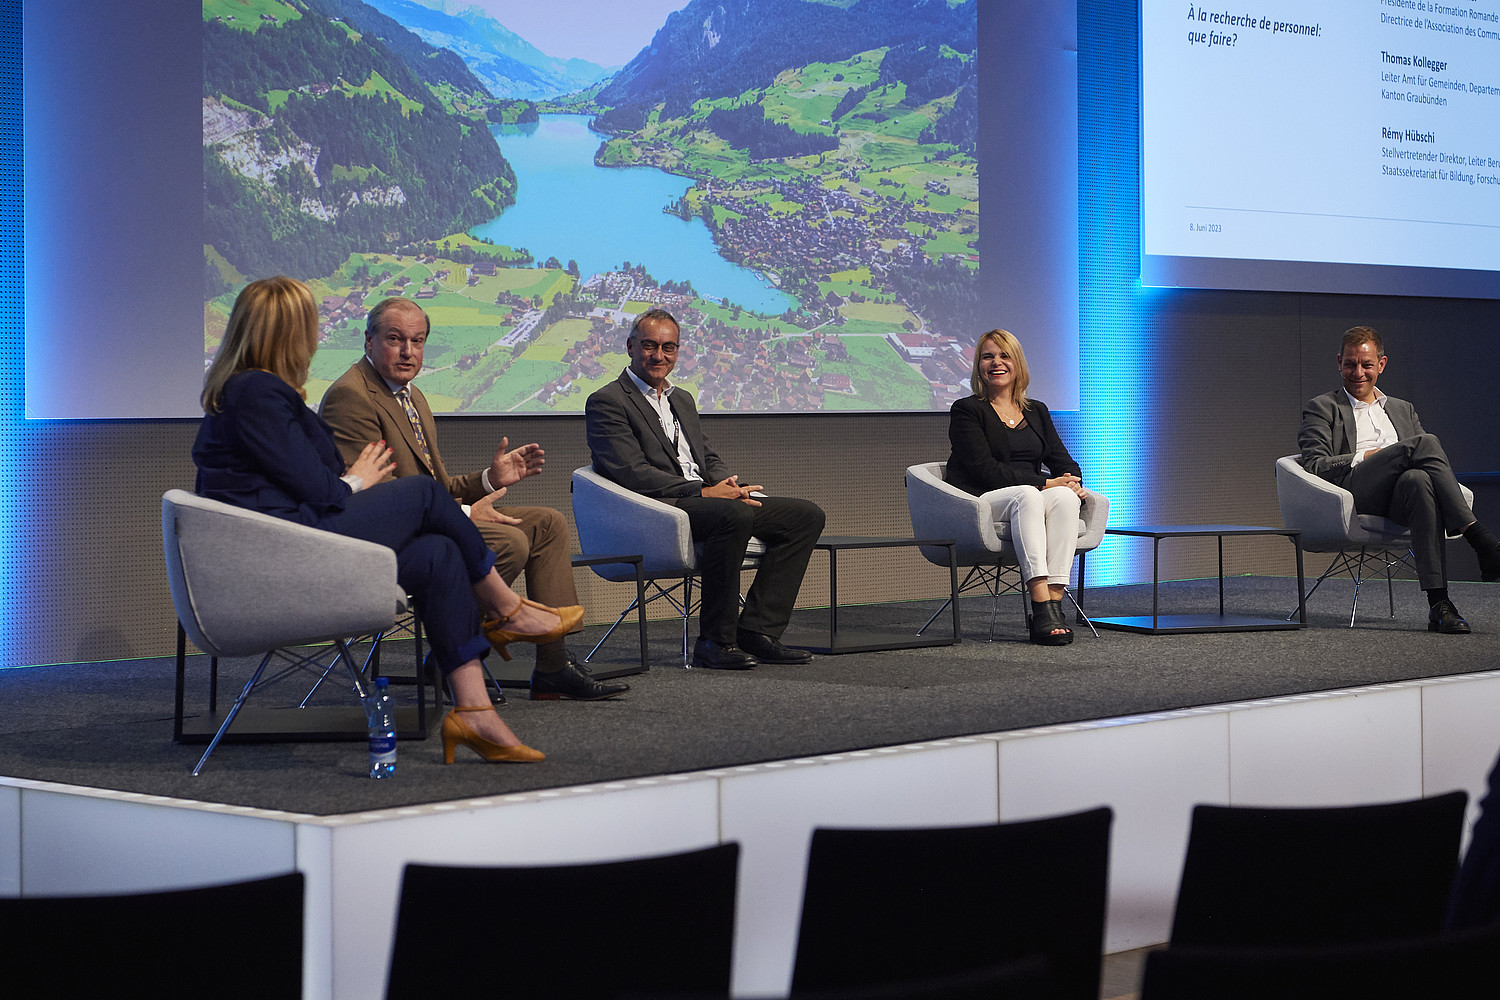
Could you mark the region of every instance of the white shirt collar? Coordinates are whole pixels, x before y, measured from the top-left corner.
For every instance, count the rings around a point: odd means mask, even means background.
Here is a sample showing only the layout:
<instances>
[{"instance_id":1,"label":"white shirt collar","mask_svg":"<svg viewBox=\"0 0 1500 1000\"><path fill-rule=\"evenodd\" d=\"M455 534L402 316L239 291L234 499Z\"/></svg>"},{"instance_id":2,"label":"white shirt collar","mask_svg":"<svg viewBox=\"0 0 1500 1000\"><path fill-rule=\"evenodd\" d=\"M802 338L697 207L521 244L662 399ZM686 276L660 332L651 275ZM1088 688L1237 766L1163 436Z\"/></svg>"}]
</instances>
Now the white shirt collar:
<instances>
[{"instance_id":1,"label":"white shirt collar","mask_svg":"<svg viewBox=\"0 0 1500 1000\"><path fill-rule=\"evenodd\" d=\"M1346 395L1353 407L1358 408L1377 405L1383 409L1386 409L1386 395L1377 386L1374 390L1375 399L1368 403L1362 402L1354 397L1345 389Z\"/></svg>"},{"instance_id":2,"label":"white shirt collar","mask_svg":"<svg viewBox=\"0 0 1500 1000\"><path fill-rule=\"evenodd\" d=\"M393 395L399 395L402 389L408 388L408 385L393 382L383 376L370 360L368 354L362 356L362 361L367 364L382 382L386 385Z\"/></svg>"},{"instance_id":3,"label":"white shirt collar","mask_svg":"<svg viewBox=\"0 0 1500 1000\"><path fill-rule=\"evenodd\" d=\"M657 391L642 379L628 366L625 371L640 391L649 399L655 401L658 397ZM661 399L669 396L675 387L668 381L660 392Z\"/></svg>"}]
</instances>

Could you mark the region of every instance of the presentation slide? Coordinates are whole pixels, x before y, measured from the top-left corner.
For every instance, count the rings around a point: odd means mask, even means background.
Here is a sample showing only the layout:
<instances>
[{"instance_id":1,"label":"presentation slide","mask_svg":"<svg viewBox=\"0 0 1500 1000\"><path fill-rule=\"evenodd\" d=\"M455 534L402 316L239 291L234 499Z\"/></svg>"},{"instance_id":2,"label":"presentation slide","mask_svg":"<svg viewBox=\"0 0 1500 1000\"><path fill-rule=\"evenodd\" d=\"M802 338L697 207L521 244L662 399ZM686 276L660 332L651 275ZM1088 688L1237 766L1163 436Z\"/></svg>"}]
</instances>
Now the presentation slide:
<instances>
[{"instance_id":1,"label":"presentation slide","mask_svg":"<svg viewBox=\"0 0 1500 1000\"><path fill-rule=\"evenodd\" d=\"M1500 7L1494 0L1301 0L1297 4L1249 0L1236 4L1142 0L1140 33L1142 106L1142 281L1147 285L1500 297Z\"/></svg>"},{"instance_id":2,"label":"presentation slide","mask_svg":"<svg viewBox=\"0 0 1500 1000\"><path fill-rule=\"evenodd\" d=\"M925 410L967 388L967 347L978 332L977 0L931 4L884 0L838 5L776 0L727 7L710 0L621 3L617 0L548 4L319 0L204 0L205 355L215 353L234 295L250 276L284 271L311 281L325 320L308 395L314 399L362 353L365 314L376 301L398 295L421 303L436 328L419 384L438 412L581 412L587 395L620 374L628 325L645 308L668 308L682 323L686 348L675 374L705 409L758 411Z\"/></svg>"},{"instance_id":3,"label":"presentation slide","mask_svg":"<svg viewBox=\"0 0 1500 1000\"><path fill-rule=\"evenodd\" d=\"M1077 407L1076 28L1072 9L1002 0L768 0L726 6L711 0L225 0L139 5L73 0L27 6L25 29L26 415L33 418L196 417L204 368L217 351L234 297L249 279L281 273L309 281L322 311L321 341L308 387L311 402L361 354L364 316L378 299L398 295L422 304L434 321L420 385L440 413L579 413L589 392L624 368L627 324L645 308L666 307L683 320L685 349L676 373L706 409L735 412L938 411L968 391L969 351L979 332L1002 325L1021 335L1033 362L1033 393L1061 411Z\"/></svg>"}]
</instances>

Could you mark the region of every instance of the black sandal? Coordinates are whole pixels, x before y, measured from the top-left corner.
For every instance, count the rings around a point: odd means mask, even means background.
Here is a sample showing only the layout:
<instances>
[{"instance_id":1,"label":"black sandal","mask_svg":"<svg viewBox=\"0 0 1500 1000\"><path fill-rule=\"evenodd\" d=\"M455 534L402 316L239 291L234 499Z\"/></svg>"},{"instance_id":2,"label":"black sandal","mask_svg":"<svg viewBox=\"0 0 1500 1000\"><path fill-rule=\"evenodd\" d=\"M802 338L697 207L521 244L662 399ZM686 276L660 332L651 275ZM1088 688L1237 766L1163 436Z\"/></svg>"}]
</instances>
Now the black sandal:
<instances>
[{"instance_id":1,"label":"black sandal","mask_svg":"<svg viewBox=\"0 0 1500 1000\"><path fill-rule=\"evenodd\" d=\"M1059 646L1069 644L1074 640L1072 630L1066 624L1062 615L1061 602L1056 600L1032 601L1032 614L1030 624L1030 641L1035 644L1049 646Z\"/></svg>"}]
</instances>

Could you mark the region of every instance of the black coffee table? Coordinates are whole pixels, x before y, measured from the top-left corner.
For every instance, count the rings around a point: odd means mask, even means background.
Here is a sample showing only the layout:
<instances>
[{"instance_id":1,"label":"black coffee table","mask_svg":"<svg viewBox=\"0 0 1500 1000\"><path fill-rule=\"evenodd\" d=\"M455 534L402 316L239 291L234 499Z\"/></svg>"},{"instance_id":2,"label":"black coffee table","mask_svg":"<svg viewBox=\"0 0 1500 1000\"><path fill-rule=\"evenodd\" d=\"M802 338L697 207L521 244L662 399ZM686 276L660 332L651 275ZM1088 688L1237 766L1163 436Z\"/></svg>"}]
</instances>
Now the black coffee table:
<instances>
[{"instance_id":1,"label":"black coffee table","mask_svg":"<svg viewBox=\"0 0 1500 1000\"><path fill-rule=\"evenodd\" d=\"M1287 630L1306 628L1305 591L1300 529L1231 524L1188 524L1184 525L1146 525L1106 528L1106 534L1151 538L1153 542L1152 610L1150 615L1098 617L1091 618L1096 627L1153 634ZM1255 536L1280 535L1288 538L1294 546L1297 572L1298 612L1296 620L1235 615L1225 613L1223 539L1227 537ZM1219 614L1161 614L1159 604L1159 551L1163 539L1217 536L1218 554Z\"/></svg>"}]
</instances>

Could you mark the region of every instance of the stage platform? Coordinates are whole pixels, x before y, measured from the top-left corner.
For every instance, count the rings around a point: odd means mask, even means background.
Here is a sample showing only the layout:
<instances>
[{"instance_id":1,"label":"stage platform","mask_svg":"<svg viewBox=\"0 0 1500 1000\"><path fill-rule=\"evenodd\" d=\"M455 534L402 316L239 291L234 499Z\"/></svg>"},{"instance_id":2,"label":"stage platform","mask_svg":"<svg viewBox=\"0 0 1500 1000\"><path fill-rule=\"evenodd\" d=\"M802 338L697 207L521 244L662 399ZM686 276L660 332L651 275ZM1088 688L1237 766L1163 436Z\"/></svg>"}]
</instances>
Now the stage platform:
<instances>
[{"instance_id":1,"label":"stage platform","mask_svg":"<svg viewBox=\"0 0 1500 1000\"><path fill-rule=\"evenodd\" d=\"M815 825L905 825L995 822L1109 804L1116 810L1108 951L1164 940L1191 807L1196 802L1303 804L1391 800L1464 787L1477 796L1500 740L1500 587L1455 583L1452 596L1476 627L1467 637L1428 634L1420 590L1397 582L1397 618L1387 618L1384 585L1363 590L1360 627L1346 629L1350 585L1327 583L1310 604L1310 628L1294 632L1155 636L1082 630L1072 646L1046 649L1025 643L1018 598L1003 599L992 642L987 598L965 598L961 645L819 658L812 665L727 673L680 669L680 634L669 621L652 624L652 668L625 698L603 704L531 703L517 690L504 716L522 737L550 755L542 765L488 765L461 748L458 765L443 766L439 738L402 742L396 778L370 782L359 743L223 745L198 779L187 774L202 748L171 744L171 659L0 671L0 894L135 891L302 869L309 879L306 997L379 996L401 867L408 860L458 864L553 863L641 856L737 839L743 846L734 982L737 996L773 995L787 989L807 838ZM1293 579L1230 578L1229 606L1247 615L1287 614L1296 603ZM840 610L850 627L901 633L925 621L937 601ZM1083 603L1095 614L1136 614L1150 587L1089 589ZM1215 580L1165 584L1162 600L1187 613L1218 603ZM619 666L638 654L633 632L616 637L604 651ZM231 664L221 691L231 695L247 664ZM803 611L793 628L816 628L822 612Z\"/></svg>"}]
</instances>

